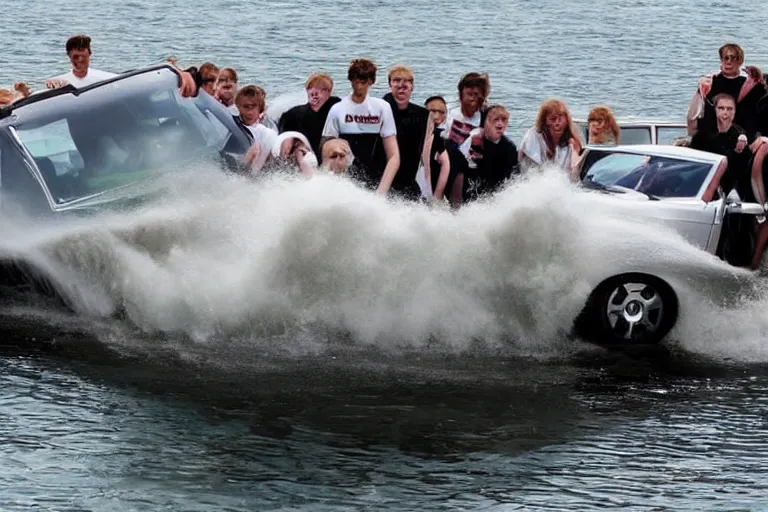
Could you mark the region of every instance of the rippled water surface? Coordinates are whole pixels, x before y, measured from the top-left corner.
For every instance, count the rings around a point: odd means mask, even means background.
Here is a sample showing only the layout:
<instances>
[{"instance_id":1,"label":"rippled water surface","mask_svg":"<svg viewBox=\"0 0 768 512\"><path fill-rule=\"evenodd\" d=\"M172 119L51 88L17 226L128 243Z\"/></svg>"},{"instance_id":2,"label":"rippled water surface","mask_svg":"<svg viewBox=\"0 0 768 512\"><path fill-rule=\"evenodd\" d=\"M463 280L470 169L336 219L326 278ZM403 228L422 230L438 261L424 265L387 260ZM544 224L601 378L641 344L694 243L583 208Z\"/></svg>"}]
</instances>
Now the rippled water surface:
<instances>
[{"instance_id":1,"label":"rippled water surface","mask_svg":"<svg viewBox=\"0 0 768 512\"><path fill-rule=\"evenodd\" d=\"M767 510L768 506L768 321L765 299L723 312L705 300L692 305L669 349L633 354L606 352L557 335L581 290L580 271L604 244L602 216L574 215L581 203L560 204L562 194L510 193L505 201L530 201L517 210L501 202L454 217L413 213L325 183L321 202L307 188L275 189L273 202L246 187L220 189L227 202L207 197L201 214L187 203L172 211L168 205L125 219L100 219L51 240L42 235L15 245L24 232L0 222L0 250L10 247L56 255L95 280L116 281L144 333L129 325L72 320L42 308L3 310L0 356L0 510L114 511L395 510ZM404 61L416 70L416 100L438 92L453 98L458 77L470 69L490 72L493 98L512 110L511 133L516 140L533 120L539 101L550 95L562 96L580 117L595 103L608 103L621 115L681 119L698 75L717 68L717 47L728 39L742 43L749 62L768 67L768 10L758 3L698 2L515 0L462 3L411 1L270 2L109 0L84 2L3 0L1 85L21 79L37 84L68 67L62 44L71 33L86 32L94 38L94 67L116 71L155 62L172 53L189 65L208 60L240 69L243 81L264 84L270 98L299 90L309 72L323 69L337 77L337 92L346 93L345 64L354 56L371 56L382 68ZM447 349L421 338L438 324L454 334ZM307 314L314 330L282 310L272 316L266 297ZM713 265L659 234L658 244L683 252L690 264ZM486 346L473 338L476 333L515 340ZM420 274L429 277L417 288L397 291ZM189 336L154 335L171 327ZM458 244L445 224L466 235ZM364 263L344 260L347 248ZM323 281L329 275L342 276L343 283ZM501 276L512 292L494 286ZM260 239L275 244L262 252ZM429 273L438 263L449 271Z\"/></svg>"}]
</instances>

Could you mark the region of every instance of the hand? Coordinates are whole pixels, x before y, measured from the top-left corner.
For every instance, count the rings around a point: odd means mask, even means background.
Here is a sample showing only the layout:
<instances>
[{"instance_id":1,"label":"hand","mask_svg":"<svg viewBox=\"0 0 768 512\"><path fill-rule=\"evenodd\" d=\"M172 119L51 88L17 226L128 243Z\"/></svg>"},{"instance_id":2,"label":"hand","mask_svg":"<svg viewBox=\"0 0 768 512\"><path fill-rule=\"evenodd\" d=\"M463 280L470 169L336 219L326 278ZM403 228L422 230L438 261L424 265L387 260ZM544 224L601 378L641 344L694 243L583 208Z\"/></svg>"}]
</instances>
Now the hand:
<instances>
[{"instance_id":1,"label":"hand","mask_svg":"<svg viewBox=\"0 0 768 512\"><path fill-rule=\"evenodd\" d=\"M53 89L63 87L69 84L68 83L67 81L62 79L58 79L52 78L53 79L48 79L45 83L45 87L49 89Z\"/></svg>"},{"instance_id":2,"label":"hand","mask_svg":"<svg viewBox=\"0 0 768 512\"><path fill-rule=\"evenodd\" d=\"M170 56L166 58L166 61L170 63L170 64L174 66L178 66L177 61L178 60L174 57L176 56Z\"/></svg>"},{"instance_id":3,"label":"hand","mask_svg":"<svg viewBox=\"0 0 768 512\"><path fill-rule=\"evenodd\" d=\"M744 150L747 145L747 141L746 137L742 136L741 135L738 139L735 149L736 153L740 153Z\"/></svg>"},{"instance_id":4,"label":"hand","mask_svg":"<svg viewBox=\"0 0 768 512\"><path fill-rule=\"evenodd\" d=\"M709 93L711 89L712 85L712 74L702 76L699 80L698 85L698 89L703 97L706 97Z\"/></svg>"},{"instance_id":5,"label":"hand","mask_svg":"<svg viewBox=\"0 0 768 512\"><path fill-rule=\"evenodd\" d=\"M14 85L14 90L15 90L21 94L24 98L28 97L31 93L30 89L29 88L26 83L22 82L16 82Z\"/></svg>"},{"instance_id":6,"label":"hand","mask_svg":"<svg viewBox=\"0 0 768 512\"><path fill-rule=\"evenodd\" d=\"M250 165L258 158L261 149L259 143L255 142L249 149L245 155L243 159L246 165Z\"/></svg>"},{"instance_id":7,"label":"hand","mask_svg":"<svg viewBox=\"0 0 768 512\"><path fill-rule=\"evenodd\" d=\"M197 92L197 86L195 82L194 78L189 72L183 71L180 73L181 77L180 94L184 97L192 97L196 96Z\"/></svg>"},{"instance_id":8,"label":"hand","mask_svg":"<svg viewBox=\"0 0 768 512\"><path fill-rule=\"evenodd\" d=\"M750 146L750 151L751 149L752 153L757 153L757 152L764 144L768 143L768 137L758 137Z\"/></svg>"},{"instance_id":9,"label":"hand","mask_svg":"<svg viewBox=\"0 0 768 512\"><path fill-rule=\"evenodd\" d=\"M286 138L281 144L280 149L280 159L285 160L293 153L294 147L293 148L294 139L290 138Z\"/></svg>"}]
</instances>

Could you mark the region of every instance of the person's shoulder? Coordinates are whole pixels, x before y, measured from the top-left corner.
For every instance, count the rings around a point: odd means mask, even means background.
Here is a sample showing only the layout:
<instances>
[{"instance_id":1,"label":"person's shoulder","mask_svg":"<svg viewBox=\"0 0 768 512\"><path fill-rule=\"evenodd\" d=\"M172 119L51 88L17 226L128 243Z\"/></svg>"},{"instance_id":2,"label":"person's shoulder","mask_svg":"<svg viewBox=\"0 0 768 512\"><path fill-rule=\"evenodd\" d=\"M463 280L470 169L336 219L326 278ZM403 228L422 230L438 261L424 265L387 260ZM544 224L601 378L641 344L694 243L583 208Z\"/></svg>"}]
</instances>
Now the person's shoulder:
<instances>
[{"instance_id":1,"label":"person's shoulder","mask_svg":"<svg viewBox=\"0 0 768 512\"><path fill-rule=\"evenodd\" d=\"M534 139L538 136L538 132L537 131L536 126L531 126L525 133L522 140L524 141Z\"/></svg>"},{"instance_id":2,"label":"person's shoulder","mask_svg":"<svg viewBox=\"0 0 768 512\"><path fill-rule=\"evenodd\" d=\"M501 140L503 144L507 147L507 149L510 153L514 153L516 156L518 150L516 145L514 141L509 137L506 135L504 135Z\"/></svg>"},{"instance_id":3,"label":"person's shoulder","mask_svg":"<svg viewBox=\"0 0 768 512\"><path fill-rule=\"evenodd\" d=\"M88 76L94 78L105 79L114 77L119 75L114 73L93 68L88 68Z\"/></svg>"},{"instance_id":4,"label":"person's shoulder","mask_svg":"<svg viewBox=\"0 0 768 512\"><path fill-rule=\"evenodd\" d=\"M390 103L385 100L384 99L370 96L369 95L368 100L370 105L375 106L379 108L385 108L390 110L391 111L392 109Z\"/></svg>"},{"instance_id":5,"label":"person's shoulder","mask_svg":"<svg viewBox=\"0 0 768 512\"><path fill-rule=\"evenodd\" d=\"M69 82L74 78L74 73L71 71L69 71L64 73L51 77L51 79L60 80L65 80Z\"/></svg>"},{"instance_id":6,"label":"person's shoulder","mask_svg":"<svg viewBox=\"0 0 768 512\"><path fill-rule=\"evenodd\" d=\"M427 116L429 115L429 111L424 107L420 105L416 104L412 102L409 102L408 107L411 112L422 116L426 115Z\"/></svg>"},{"instance_id":7,"label":"person's shoulder","mask_svg":"<svg viewBox=\"0 0 768 512\"><path fill-rule=\"evenodd\" d=\"M308 104L300 104L302 105L297 105L287 110L281 115L281 119L286 119L298 116L300 114L308 108Z\"/></svg>"},{"instance_id":8,"label":"person's shoulder","mask_svg":"<svg viewBox=\"0 0 768 512\"><path fill-rule=\"evenodd\" d=\"M349 106L353 102L347 97L342 98L338 98L340 99L330 107L329 112L329 117L333 113L337 113L343 110Z\"/></svg>"}]
</instances>

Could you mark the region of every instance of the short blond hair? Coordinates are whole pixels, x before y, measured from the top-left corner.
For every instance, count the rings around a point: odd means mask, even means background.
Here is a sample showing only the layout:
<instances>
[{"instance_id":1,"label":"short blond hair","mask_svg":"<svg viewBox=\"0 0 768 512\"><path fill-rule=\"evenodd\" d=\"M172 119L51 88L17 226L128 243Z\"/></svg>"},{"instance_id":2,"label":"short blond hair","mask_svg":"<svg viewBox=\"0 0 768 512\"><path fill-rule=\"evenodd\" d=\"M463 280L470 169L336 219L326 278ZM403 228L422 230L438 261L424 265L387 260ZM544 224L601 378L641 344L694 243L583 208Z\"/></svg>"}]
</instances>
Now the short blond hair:
<instances>
[{"instance_id":1,"label":"short blond hair","mask_svg":"<svg viewBox=\"0 0 768 512\"><path fill-rule=\"evenodd\" d=\"M316 86L325 87L332 91L334 84L333 80L328 74L324 73L313 73L307 80L305 84L305 89L309 89Z\"/></svg>"},{"instance_id":2,"label":"short blond hair","mask_svg":"<svg viewBox=\"0 0 768 512\"><path fill-rule=\"evenodd\" d=\"M409 80L414 81L414 74L411 68L403 64L399 64L392 67L388 70L388 83L391 83L391 79L393 75L397 73L401 73L406 75Z\"/></svg>"}]
</instances>

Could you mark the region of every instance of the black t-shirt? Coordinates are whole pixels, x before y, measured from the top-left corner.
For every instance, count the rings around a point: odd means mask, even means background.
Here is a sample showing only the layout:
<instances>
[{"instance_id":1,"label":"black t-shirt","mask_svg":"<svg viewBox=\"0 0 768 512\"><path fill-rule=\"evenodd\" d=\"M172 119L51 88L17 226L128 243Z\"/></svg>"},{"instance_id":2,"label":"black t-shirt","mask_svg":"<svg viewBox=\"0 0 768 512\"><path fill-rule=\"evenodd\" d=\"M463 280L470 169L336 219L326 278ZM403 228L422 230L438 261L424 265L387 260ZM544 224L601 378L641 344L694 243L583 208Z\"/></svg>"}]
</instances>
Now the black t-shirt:
<instances>
[{"instance_id":1,"label":"black t-shirt","mask_svg":"<svg viewBox=\"0 0 768 512\"><path fill-rule=\"evenodd\" d=\"M400 166L392 184L393 189L399 191L418 191L418 185L415 181L421 159L429 117L429 113L426 108L410 103L401 111L390 92L382 98L391 105L397 131L397 139L400 156Z\"/></svg>"},{"instance_id":2,"label":"black t-shirt","mask_svg":"<svg viewBox=\"0 0 768 512\"><path fill-rule=\"evenodd\" d=\"M768 93L762 97L762 98L758 100L757 107L758 112L757 117L757 129L760 135L764 136L768 136Z\"/></svg>"},{"instance_id":3,"label":"black t-shirt","mask_svg":"<svg viewBox=\"0 0 768 512\"><path fill-rule=\"evenodd\" d=\"M703 131L712 133L717 132L717 123L714 99L718 94L725 93L731 96L737 101L742 87L746 81L746 77L742 76L738 76L733 78L728 78L719 73L712 78L712 86L704 104L704 115L697 121L697 131ZM740 108L737 103L736 114L737 118L740 114Z\"/></svg>"},{"instance_id":4,"label":"black t-shirt","mask_svg":"<svg viewBox=\"0 0 768 512\"><path fill-rule=\"evenodd\" d=\"M443 130L439 128L435 128L432 143L430 149L430 170L431 182L433 193L439 179L441 168L441 163L438 157L446 150L445 143L445 139L443 139L442 134ZM446 185L446 193L448 187Z\"/></svg>"},{"instance_id":5,"label":"black t-shirt","mask_svg":"<svg viewBox=\"0 0 768 512\"><path fill-rule=\"evenodd\" d=\"M760 109L759 105L761 100L765 95L767 91L765 85L758 84L753 87L737 105L736 114L734 118L734 124L736 124L744 130L750 142L754 141L760 129Z\"/></svg>"},{"instance_id":6,"label":"black t-shirt","mask_svg":"<svg viewBox=\"0 0 768 512\"><path fill-rule=\"evenodd\" d=\"M464 170L465 174L465 200L475 199L481 195L497 191L503 184L515 174L519 174L518 157L518 151L514 143L504 135L496 144L484 137L482 143L482 157L476 160L477 165L474 169L467 166Z\"/></svg>"},{"instance_id":7,"label":"black t-shirt","mask_svg":"<svg viewBox=\"0 0 768 512\"><path fill-rule=\"evenodd\" d=\"M735 149L740 135L746 135L742 128L734 124L727 132L716 132L697 131L691 139L690 147L696 149L726 156L728 160L728 167L725 174L721 179L721 186L727 194L735 184L739 184L738 191L742 194L742 189L750 176L750 165L751 153L748 146L738 154Z\"/></svg>"},{"instance_id":8,"label":"black t-shirt","mask_svg":"<svg viewBox=\"0 0 768 512\"><path fill-rule=\"evenodd\" d=\"M306 136L315 154L320 156L320 143L324 126L329 112L332 106L340 101L339 97L331 96L321 108L316 112L311 109L308 103L294 107L284 113L280 118L278 122L278 130L280 134L287 131L296 131L301 133Z\"/></svg>"}]
</instances>

